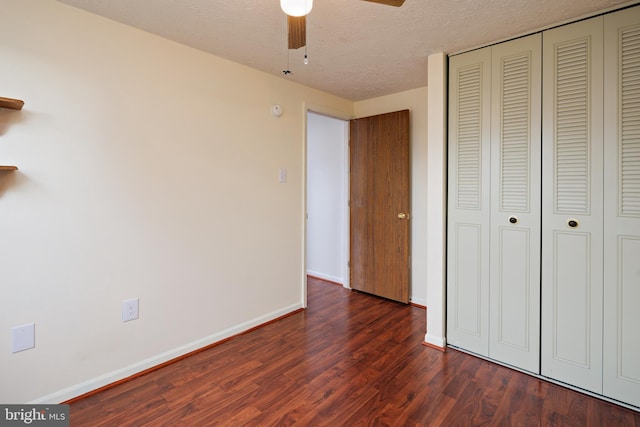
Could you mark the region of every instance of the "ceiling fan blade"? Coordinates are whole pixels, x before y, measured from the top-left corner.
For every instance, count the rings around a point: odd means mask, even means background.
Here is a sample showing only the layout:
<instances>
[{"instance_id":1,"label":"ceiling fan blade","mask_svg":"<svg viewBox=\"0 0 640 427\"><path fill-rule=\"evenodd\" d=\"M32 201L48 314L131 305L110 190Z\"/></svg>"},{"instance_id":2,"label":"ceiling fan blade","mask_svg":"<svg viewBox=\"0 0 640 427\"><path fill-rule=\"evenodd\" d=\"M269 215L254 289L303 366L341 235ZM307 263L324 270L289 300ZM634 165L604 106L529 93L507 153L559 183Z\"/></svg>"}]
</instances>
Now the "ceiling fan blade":
<instances>
[{"instance_id":1,"label":"ceiling fan blade","mask_svg":"<svg viewBox=\"0 0 640 427\"><path fill-rule=\"evenodd\" d=\"M306 16L296 17L291 16L287 15L288 31L288 49L297 49L306 45Z\"/></svg>"},{"instance_id":2,"label":"ceiling fan blade","mask_svg":"<svg viewBox=\"0 0 640 427\"><path fill-rule=\"evenodd\" d=\"M405 0L364 0L367 1L392 6L398 7L402 6Z\"/></svg>"}]
</instances>

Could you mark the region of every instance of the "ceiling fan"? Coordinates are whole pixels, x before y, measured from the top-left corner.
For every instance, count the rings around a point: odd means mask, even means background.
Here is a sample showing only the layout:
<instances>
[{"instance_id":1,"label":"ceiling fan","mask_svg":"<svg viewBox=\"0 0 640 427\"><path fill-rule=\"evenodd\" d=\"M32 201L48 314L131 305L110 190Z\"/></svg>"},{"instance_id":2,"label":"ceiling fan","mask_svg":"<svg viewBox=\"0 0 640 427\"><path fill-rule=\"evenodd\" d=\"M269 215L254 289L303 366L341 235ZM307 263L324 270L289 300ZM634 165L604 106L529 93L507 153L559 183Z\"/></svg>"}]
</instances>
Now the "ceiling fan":
<instances>
[{"instance_id":1,"label":"ceiling fan","mask_svg":"<svg viewBox=\"0 0 640 427\"><path fill-rule=\"evenodd\" d=\"M288 49L297 49L306 45L306 16L311 9L313 0L281 0L281 6L287 15L288 37ZM402 6L405 0L363 0L371 2L398 7Z\"/></svg>"}]
</instances>

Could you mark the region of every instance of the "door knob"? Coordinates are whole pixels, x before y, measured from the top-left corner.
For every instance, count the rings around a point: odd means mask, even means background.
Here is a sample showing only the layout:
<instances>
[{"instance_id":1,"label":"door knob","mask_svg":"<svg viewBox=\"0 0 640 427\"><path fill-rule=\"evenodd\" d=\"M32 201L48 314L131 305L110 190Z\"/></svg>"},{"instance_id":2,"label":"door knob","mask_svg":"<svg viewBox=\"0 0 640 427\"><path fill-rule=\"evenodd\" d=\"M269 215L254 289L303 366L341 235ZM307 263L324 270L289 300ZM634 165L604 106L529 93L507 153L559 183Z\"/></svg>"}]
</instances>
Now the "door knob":
<instances>
[{"instance_id":1,"label":"door knob","mask_svg":"<svg viewBox=\"0 0 640 427\"><path fill-rule=\"evenodd\" d=\"M518 218L515 216L510 216L508 220L510 224L516 224L518 222Z\"/></svg>"},{"instance_id":2,"label":"door knob","mask_svg":"<svg viewBox=\"0 0 640 427\"><path fill-rule=\"evenodd\" d=\"M406 219L408 218L408 214L404 213L398 213L397 218L402 219Z\"/></svg>"},{"instance_id":3,"label":"door knob","mask_svg":"<svg viewBox=\"0 0 640 427\"><path fill-rule=\"evenodd\" d=\"M576 228L579 224L577 220L573 219L569 219L567 222L567 225L571 228Z\"/></svg>"}]
</instances>

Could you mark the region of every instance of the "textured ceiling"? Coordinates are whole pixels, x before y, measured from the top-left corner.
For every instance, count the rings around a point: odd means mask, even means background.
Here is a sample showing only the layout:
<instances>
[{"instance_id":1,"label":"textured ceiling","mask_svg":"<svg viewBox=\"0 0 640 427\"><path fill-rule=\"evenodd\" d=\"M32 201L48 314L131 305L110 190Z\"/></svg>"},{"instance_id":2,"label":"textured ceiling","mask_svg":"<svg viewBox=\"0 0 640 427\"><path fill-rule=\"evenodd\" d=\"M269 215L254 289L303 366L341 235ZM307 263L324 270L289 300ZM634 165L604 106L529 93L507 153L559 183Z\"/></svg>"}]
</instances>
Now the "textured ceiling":
<instances>
[{"instance_id":1,"label":"textured ceiling","mask_svg":"<svg viewBox=\"0 0 640 427\"><path fill-rule=\"evenodd\" d=\"M437 52L453 53L501 40L604 10L633 3L626 0L406 0L401 9L359 0L315 0L313 9L307 19L307 49L309 64L303 65L304 48L287 51L286 17L280 9L279 0L60 0L60 1L210 53L353 101L362 100L425 86L427 82L427 56ZM284 69L290 69L293 74L283 75Z\"/></svg>"}]
</instances>

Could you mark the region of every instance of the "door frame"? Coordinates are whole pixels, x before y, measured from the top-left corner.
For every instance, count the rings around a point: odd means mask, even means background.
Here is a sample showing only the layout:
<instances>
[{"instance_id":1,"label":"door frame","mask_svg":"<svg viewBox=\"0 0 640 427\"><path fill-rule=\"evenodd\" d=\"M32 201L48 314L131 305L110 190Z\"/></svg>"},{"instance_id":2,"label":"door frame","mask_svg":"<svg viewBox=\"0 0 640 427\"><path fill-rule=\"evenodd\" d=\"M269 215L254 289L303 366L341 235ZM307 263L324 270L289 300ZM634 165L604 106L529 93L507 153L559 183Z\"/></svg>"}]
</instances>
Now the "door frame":
<instances>
[{"instance_id":1,"label":"door frame","mask_svg":"<svg viewBox=\"0 0 640 427\"><path fill-rule=\"evenodd\" d=\"M342 244L344 257L341 262L344 279L343 288L350 289L349 253L350 249L349 199L350 183L349 166L349 141L350 121L353 117L342 112L330 109L318 105L303 103L303 185L302 216L303 230L302 253L302 306L307 308L307 282L306 278L307 274L307 219L308 183L307 175L308 173L308 134L309 130L308 117L308 113L312 113L321 115L346 122L345 134L343 150L344 155L344 166L345 174L343 184L343 202L341 208L342 212L344 240Z\"/></svg>"}]
</instances>

